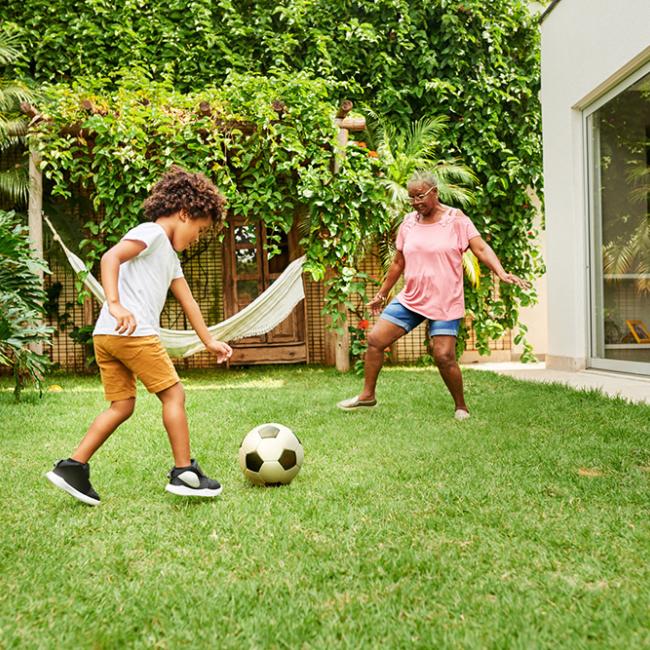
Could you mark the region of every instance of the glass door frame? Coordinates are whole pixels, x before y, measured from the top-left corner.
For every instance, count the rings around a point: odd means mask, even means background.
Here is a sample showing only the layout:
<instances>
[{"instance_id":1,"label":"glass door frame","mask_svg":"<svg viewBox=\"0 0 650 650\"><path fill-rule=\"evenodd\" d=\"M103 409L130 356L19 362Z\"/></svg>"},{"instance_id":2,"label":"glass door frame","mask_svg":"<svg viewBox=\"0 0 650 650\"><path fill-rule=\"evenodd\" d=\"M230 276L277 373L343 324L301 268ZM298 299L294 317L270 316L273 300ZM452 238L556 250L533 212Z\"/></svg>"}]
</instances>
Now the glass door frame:
<instances>
[{"instance_id":1,"label":"glass door frame","mask_svg":"<svg viewBox=\"0 0 650 650\"><path fill-rule=\"evenodd\" d=\"M597 306L599 300L601 308L603 303L602 252L602 217L600 207L600 201L596 201L596 192L600 190L600 173L596 179L596 170L601 169L595 164L599 152L594 151L598 143L594 140L593 114L611 100L650 73L649 61L614 86L607 92L582 111L583 152L585 204L587 212L588 262L586 268L586 284L588 288L587 305L588 342L587 359L587 367L598 369L650 376L650 363L609 359L596 356L599 341L599 337L603 335L603 323L598 320ZM597 273L601 275L597 283Z\"/></svg>"}]
</instances>

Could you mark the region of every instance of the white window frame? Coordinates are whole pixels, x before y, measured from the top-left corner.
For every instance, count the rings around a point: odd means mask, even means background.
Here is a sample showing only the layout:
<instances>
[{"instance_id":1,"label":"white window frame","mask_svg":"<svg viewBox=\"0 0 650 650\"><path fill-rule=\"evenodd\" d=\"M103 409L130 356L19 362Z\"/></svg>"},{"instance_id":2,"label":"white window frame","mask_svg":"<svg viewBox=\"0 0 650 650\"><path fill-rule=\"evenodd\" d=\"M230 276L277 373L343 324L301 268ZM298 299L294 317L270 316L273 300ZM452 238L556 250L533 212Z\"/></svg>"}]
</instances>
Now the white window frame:
<instances>
[{"instance_id":1,"label":"white window frame","mask_svg":"<svg viewBox=\"0 0 650 650\"><path fill-rule=\"evenodd\" d=\"M601 283L596 282L595 271L601 272L602 267L601 252L601 224L600 205L595 205L594 180L593 175L594 161L592 125L589 118L602 106L650 73L650 60L614 85L604 94L583 109L582 114L583 172L584 184L584 204L586 208L587 240L588 259L585 282L588 289L586 322L587 326L587 367L598 369L644 375L650 375L650 362L641 362L606 359L595 356L601 323L595 323L594 302L599 296Z\"/></svg>"}]
</instances>

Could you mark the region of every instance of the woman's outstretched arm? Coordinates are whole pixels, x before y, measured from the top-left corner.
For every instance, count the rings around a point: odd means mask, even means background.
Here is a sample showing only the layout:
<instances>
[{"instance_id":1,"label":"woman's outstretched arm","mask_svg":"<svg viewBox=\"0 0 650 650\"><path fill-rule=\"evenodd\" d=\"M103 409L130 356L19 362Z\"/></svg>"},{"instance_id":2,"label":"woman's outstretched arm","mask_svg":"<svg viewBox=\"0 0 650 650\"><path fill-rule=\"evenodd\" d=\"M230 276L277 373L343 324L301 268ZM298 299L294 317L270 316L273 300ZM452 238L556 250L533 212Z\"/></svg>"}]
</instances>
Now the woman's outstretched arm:
<instances>
[{"instance_id":1,"label":"woman's outstretched arm","mask_svg":"<svg viewBox=\"0 0 650 650\"><path fill-rule=\"evenodd\" d=\"M493 249L479 236L469 240L469 247L480 262L484 264L492 271L496 274L500 281L510 284L514 284L523 289L529 289L531 285L525 280L511 273L506 272Z\"/></svg>"}]
</instances>

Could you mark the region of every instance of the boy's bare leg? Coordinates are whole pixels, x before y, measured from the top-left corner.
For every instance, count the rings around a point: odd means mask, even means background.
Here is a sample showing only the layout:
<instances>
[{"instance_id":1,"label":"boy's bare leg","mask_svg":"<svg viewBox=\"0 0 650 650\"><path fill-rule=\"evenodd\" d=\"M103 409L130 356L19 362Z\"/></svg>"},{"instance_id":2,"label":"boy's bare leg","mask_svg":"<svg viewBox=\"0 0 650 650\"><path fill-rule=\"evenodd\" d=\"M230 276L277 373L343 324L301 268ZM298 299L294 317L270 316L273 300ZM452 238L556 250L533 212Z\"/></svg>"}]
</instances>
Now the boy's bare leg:
<instances>
[{"instance_id":1,"label":"boy's bare leg","mask_svg":"<svg viewBox=\"0 0 650 650\"><path fill-rule=\"evenodd\" d=\"M172 386L156 394L162 403L162 411L163 423L168 434L176 467L186 467L191 464L189 430L185 408L185 393L182 384L178 382Z\"/></svg>"},{"instance_id":2,"label":"boy's bare leg","mask_svg":"<svg viewBox=\"0 0 650 650\"><path fill-rule=\"evenodd\" d=\"M406 331L401 327L385 319L379 319L371 331L368 336L368 347L365 355L364 374L364 386L362 391L358 397L361 400L371 400L375 398L375 392L378 375L383 365L384 359L384 352L387 347L406 334Z\"/></svg>"},{"instance_id":3,"label":"boy's bare leg","mask_svg":"<svg viewBox=\"0 0 650 650\"><path fill-rule=\"evenodd\" d=\"M439 371L453 399L457 410L461 410L468 411L464 397L462 374L456 359L456 337L443 335L432 337L433 356Z\"/></svg>"},{"instance_id":4,"label":"boy's bare leg","mask_svg":"<svg viewBox=\"0 0 650 650\"><path fill-rule=\"evenodd\" d=\"M73 454L70 458L82 463L87 463L94 453L119 426L130 417L133 412L135 404L135 398L128 398L128 399L112 401L110 407L95 418L81 442Z\"/></svg>"}]
</instances>

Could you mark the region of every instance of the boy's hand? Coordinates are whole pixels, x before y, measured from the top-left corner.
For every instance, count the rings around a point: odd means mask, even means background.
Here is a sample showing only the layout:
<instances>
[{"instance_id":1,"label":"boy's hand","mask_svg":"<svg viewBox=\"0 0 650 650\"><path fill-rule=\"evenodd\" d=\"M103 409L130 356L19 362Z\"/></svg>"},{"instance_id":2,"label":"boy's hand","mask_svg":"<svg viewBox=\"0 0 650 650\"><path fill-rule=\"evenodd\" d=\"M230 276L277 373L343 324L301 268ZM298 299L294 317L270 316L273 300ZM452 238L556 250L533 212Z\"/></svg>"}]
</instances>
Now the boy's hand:
<instances>
[{"instance_id":1,"label":"boy's hand","mask_svg":"<svg viewBox=\"0 0 650 650\"><path fill-rule=\"evenodd\" d=\"M226 343L219 341L213 340L206 348L217 356L217 362L221 363L225 361L231 357L232 353L232 348Z\"/></svg>"},{"instance_id":2,"label":"boy's hand","mask_svg":"<svg viewBox=\"0 0 650 650\"><path fill-rule=\"evenodd\" d=\"M110 304L109 302L109 313L116 319L117 323L115 330L118 334L126 333L126 335L130 335L136 330L137 323L135 318L131 312L118 303Z\"/></svg>"}]
</instances>

